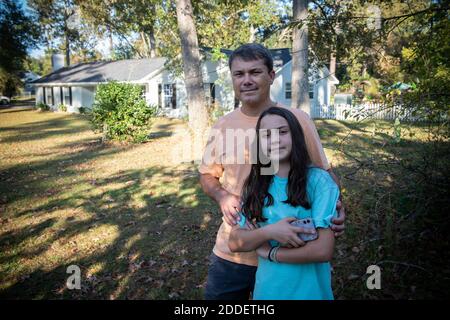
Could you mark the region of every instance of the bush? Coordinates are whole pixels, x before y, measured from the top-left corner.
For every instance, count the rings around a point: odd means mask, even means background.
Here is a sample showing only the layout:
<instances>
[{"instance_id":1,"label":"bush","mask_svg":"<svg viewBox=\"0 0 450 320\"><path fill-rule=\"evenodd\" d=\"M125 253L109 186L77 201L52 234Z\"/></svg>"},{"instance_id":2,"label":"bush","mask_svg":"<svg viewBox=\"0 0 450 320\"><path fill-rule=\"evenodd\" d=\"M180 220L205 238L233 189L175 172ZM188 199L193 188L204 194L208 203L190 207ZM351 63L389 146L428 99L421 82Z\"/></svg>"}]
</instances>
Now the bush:
<instances>
[{"instance_id":1,"label":"bush","mask_svg":"<svg viewBox=\"0 0 450 320\"><path fill-rule=\"evenodd\" d=\"M79 106L78 110L80 114L88 114L90 112L90 108L86 107L82 107L84 106L80 107Z\"/></svg>"},{"instance_id":2,"label":"bush","mask_svg":"<svg viewBox=\"0 0 450 320\"><path fill-rule=\"evenodd\" d=\"M61 103L58 107L59 112L60 111L65 112L67 111L67 106L66 106L62 104Z\"/></svg>"},{"instance_id":3,"label":"bush","mask_svg":"<svg viewBox=\"0 0 450 320\"><path fill-rule=\"evenodd\" d=\"M115 140L124 141L142 142L148 140L148 133L150 125L150 119L156 115L156 107L148 106L142 95L141 87L137 85L109 82L111 83L99 85L96 95L92 111L92 116L91 120L95 130L102 132L106 138Z\"/></svg>"},{"instance_id":4,"label":"bush","mask_svg":"<svg viewBox=\"0 0 450 320\"><path fill-rule=\"evenodd\" d=\"M36 109L40 111L49 111L50 109L50 107L46 104L42 102L40 102L36 105Z\"/></svg>"}]
</instances>

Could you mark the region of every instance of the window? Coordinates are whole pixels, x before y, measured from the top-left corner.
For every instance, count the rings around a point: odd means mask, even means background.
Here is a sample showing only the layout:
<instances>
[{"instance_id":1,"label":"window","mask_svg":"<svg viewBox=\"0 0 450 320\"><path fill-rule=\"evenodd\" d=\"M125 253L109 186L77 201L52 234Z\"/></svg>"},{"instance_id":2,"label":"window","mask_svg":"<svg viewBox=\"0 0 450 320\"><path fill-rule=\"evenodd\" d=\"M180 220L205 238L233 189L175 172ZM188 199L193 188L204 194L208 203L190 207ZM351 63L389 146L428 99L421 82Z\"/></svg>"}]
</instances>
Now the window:
<instances>
[{"instance_id":1,"label":"window","mask_svg":"<svg viewBox=\"0 0 450 320\"><path fill-rule=\"evenodd\" d=\"M285 98L287 99L291 99L292 97L292 87L290 82L286 82L285 87ZM312 99L314 98L314 85L313 83L309 83L309 98Z\"/></svg>"},{"instance_id":2,"label":"window","mask_svg":"<svg viewBox=\"0 0 450 320\"><path fill-rule=\"evenodd\" d=\"M72 87L63 87L63 97L64 97L63 101L64 105L72 105L71 88Z\"/></svg>"},{"instance_id":3,"label":"window","mask_svg":"<svg viewBox=\"0 0 450 320\"><path fill-rule=\"evenodd\" d=\"M147 99L147 92L146 85L140 85L141 92L142 96L146 101Z\"/></svg>"},{"instance_id":4,"label":"window","mask_svg":"<svg viewBox=\"0 0 450 320\"><path fill-rule=\"evenodd\" d=\"M309 83L309 97L310 99L314 99L314 85L313 83Z\"/></svg>"},{"instance_id":5,"label":"window","mask_svg":"<svg viewBox=\"0 0 450 320\"><path fill-rule=\"evenodd\" d=\"M174 84L164 84L164 104L165 108L169 108L176 109L176 85Z\"/></svg>"},{"instance_id":6,"label":"window","mask_svg":"<svg viewBox=\"0 0 450 320\"><path fill-rule=\"evenodd\" d=\"M285 99L291 99L292 97L292 89L291 84L290 82L286 82L285 85Z\"/></svg>"},{"instance_id":7,"label":"window","mask_svg":"<svg viewBox=\"0 0 450 320\"><path fill-rule=\"evenodd\" d=\"M162 84L158 84L158 106L161 107L162 107Z\"/></svg>"},{"instance_id":8,"label":"window","mask_svg":"<svg viewBox=\"0 0 450 320\"><path fill-rule=\"evenodd\" d=\"M46 104L51 105L53 105L54 102L53 97L53 87L47 87L45 91L46 95Z\"/></svg>"},{"instance_id":9,"label":"window","mask_svg":"<svg viewBox=\"0 0 450 320\"><path fill-rule=\"evenodd\" d=\"M63 99L61 103L65 104L67 106L71 106L72 104L72 88L70 87L62 87Z\"/></svg>"},{"instance_id":10,"label":"window","mask_svg":"<svg viewBox=\"0 0 450 320\"><path fill-rule=\"evenodd\" d=\"M204 83L204 88L207 101L209 106L213 105L215 102L215 84L213 83L206 83L205 85Z\"/></svg>"}]
</instances>

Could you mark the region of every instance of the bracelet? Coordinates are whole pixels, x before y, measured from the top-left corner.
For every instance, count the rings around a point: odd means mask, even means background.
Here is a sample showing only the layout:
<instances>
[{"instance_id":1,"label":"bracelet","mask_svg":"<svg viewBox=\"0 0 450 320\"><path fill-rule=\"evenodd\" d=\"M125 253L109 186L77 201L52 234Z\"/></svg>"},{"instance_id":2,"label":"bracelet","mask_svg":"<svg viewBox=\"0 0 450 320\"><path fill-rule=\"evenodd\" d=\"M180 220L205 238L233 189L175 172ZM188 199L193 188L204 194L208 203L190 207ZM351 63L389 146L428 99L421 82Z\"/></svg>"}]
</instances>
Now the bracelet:
<instances>
[{"instance_id":1,"label":"bracelet","mask_svg":"<svg viewBox=\"0 0 450 320\"><path fill-rule=\"evenodd\" d=\"M281 246L276 246L274 250L272 252L272 261L279 263L277 262L279 262L277 258L277 253L280 247Z\"/></svg>"},{"instance_id":2,"label":"bracelet","mask_svg":"<svg viewBox=\"0 0 450 320\"><path fill-rule=\"evenodd\" d=\"M276 258L276 254L278 250L281 247L279 246L273 246L270 250L268 256L269 261L274 262L278 262L278 260Z\"/></svg>"},{"instance_id":3,"label":"bracelet","mask_svg":"<svg viewBox=\"0 0 450 320\"><path fill-rule=\"evenodd\" d=\"M270 251L269 249L268 257L267 257L269 261L273 262L273 261L271 257L272 252L276 246L272 246L274 247L271 247Z\"/></svg>"}]
</instances>

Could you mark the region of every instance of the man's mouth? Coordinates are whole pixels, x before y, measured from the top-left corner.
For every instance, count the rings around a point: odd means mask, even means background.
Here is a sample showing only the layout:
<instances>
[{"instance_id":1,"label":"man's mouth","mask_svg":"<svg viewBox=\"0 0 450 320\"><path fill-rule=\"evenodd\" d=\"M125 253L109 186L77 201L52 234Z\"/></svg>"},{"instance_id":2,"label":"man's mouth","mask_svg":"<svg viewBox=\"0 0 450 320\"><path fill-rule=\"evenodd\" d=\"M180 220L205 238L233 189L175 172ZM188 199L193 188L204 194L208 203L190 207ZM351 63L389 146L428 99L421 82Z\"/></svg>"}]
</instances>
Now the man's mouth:
<instances>
[{"instance_id":1,"label":"man's mouth","mask_svg":"<svg viewBox=\"0 0 450 320\"><path fill-rule=\"evenodd\" d=\"M241 90L242 93L249 92L253 92L257 90L256 88L254 89Z\"/></svg>"}]
</instances>

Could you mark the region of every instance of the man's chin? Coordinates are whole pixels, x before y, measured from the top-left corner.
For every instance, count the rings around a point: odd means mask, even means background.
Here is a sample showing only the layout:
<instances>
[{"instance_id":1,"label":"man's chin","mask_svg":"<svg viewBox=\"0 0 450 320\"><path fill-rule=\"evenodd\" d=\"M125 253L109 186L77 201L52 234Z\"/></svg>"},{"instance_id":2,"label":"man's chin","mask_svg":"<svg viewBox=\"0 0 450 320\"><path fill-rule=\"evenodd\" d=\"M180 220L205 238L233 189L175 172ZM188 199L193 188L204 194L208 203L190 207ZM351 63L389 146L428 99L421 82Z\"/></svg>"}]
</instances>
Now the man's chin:
<instances>
[{"instance_id":1,"label":"man's chin","mask_svg":"<svg viewBox=\"0 0 450 320\"><path fill-rule=\"evenodd\" d=\"M251 104L249 105L257 104L260 100L258 96L256 95L246 95L242 96L241 97L240 101L244 104Z\"/></svg>"}]
</instances>

